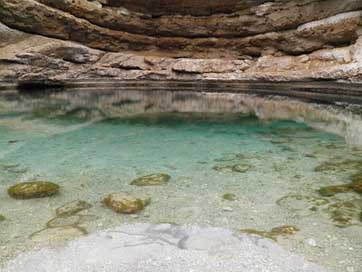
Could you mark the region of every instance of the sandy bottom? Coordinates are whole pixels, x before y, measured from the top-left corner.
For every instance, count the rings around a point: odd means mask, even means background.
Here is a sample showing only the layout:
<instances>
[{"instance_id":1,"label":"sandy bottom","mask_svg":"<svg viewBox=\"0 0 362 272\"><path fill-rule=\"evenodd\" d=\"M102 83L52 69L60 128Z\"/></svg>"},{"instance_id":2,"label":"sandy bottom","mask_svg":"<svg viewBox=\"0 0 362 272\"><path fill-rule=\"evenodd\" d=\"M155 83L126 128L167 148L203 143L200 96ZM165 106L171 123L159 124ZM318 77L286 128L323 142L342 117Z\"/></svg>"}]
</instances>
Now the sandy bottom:
<instances>
[{"instance_id":1,"label":"sandy bottom","mask_svg":"<svg viewBox=\"0 0 362 272\"><path fill-rule=\"evenodd\" d=\"M139 272L197 271L201 272L213 271L222 272L226 271L235 272L262 272L266 271L281 272L321 272L325 270L300 258L289 253L276 244L268 240L246 235L235 234L227 230L218 228L182 227L165 224L160 225L138 224L136 225L126 225L110 230L98 232L70 243L67 247L55 249L43 249L34 253L22 254L8 265L4 272L20 271L25 272L44 272L51 271L64 272L68 271L87 272L93 271L114 272L120 271Z\"/></svg>"},{"instance_id":2,"label":"sandy bottom","mask_svg":"<svg viewBox=\"0 0 362 272\"><path fill-rule=\"evenodd\" d=\"M362 161L362 151L348 146L342 138L294 122L280 121L264 123L255 118L241 115L173 114L150 115L134 118L105 120L94 122L77 118L50 119L4 113L0 119L0 212L6 219L0 223L0 262L3 266L17 256L14 265L10 265L9 271L50 271L49 267L56 267L51 271L119 271L114 266L121 265L129 271L169 271L168 264L176 271L321 271L316 268L302 267L307 262L291 257L287 250L331 271L359 272L362 265L362 196L352 192L323 198L317 191L320 187L350 182L350 176L358 171L358 162ZM228 229L241 234L241 230L268 231L278 226L291 225L298 229L294 234L274 237L283 250L271 242L260 242L248 236L236 236L225 230L215 231L208 228L180 228L180 232L186 235L193 231L197 232L195 244L191 243L190 250L182 251L178 245L184 236L171 237L166 241L142 237L155 227L122 227L121 229L137 232L134 236L115 232L115 239L107 232L101 232L74 242L62 249L44 249L34 254L18 255L22 252L40 249L46 246L61 246L67 241L98 231L115 227L125 223L132 224L138 223L210 226ZM120 215L105 207L100 201L107 193L126 192L150 196L153 202L137 215ZM62 186L59 194L49 198L26 200L14 200L7 195L7 188L16 183L30 180L50 180ZM57 221L51 227L45 225L56 216L55 211L58 207L75 200L87 201L92 207L81 212L76 217ZM139 187L129 184L134 178L153 173L165 173L171 176L170 182L163 186ZM216 238L216 244L221 242L219 236L232 241L224 250L213 252L207 241L204 251L203 232ZM132 250L126 255L124 264L118 257L140 240L140 260ZM239 172L230 170L233 165L248 165L247 170ZM336 165L319 171L315 168L326 162ZM165 251L165 246L168 252L163 259L155 253ZM222 198L226 194L234 194L232 201ZM341 223L335 216L341 213L345 220ZM166 232L178 229L167 225ZM199 243L203 251L196 250ZM34 268L40 261L43 266ZM87 260L81 263L84 255ZM93 249L88 252L89 244Z\"/></svg>"}]
</instances>

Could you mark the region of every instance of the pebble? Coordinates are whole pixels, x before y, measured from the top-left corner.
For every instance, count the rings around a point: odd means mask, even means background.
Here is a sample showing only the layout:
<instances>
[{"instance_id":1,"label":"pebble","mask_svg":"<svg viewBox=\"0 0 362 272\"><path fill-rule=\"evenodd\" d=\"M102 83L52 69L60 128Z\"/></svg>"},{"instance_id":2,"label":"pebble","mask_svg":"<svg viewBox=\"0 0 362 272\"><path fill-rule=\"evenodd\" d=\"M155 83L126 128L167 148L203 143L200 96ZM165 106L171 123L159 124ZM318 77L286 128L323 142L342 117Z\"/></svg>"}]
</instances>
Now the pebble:
<instances>
[{"instance_id":1,"label":"pebble","mask_svg":"<svg viewBox=\"0 0 362 272\"><path fill-rule=\"evenodd\" d=\"M222 210L226 212L231 212L234 210L230 207L223 207Z\"/></svg>"},{"instance_id":2,"label":"pebble","mask_svg":"<svg viewBox=\"0 0 362 272\"><path fill-rule=\"evenodd\" d=\"M316 247L317 246L317 242L313 239L311 238L306 241L308 245L313 246L311 247Z\"/></svg>"}]
</instances>

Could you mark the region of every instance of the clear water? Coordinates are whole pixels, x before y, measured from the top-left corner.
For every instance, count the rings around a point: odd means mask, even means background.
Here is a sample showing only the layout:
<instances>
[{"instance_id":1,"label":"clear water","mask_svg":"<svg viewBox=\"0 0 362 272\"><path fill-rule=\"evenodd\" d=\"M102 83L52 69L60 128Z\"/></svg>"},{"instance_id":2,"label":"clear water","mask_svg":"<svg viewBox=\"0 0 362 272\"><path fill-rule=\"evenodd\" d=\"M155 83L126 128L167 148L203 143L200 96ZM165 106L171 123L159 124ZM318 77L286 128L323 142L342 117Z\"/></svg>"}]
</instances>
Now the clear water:
<instances>
[{"instance_id":1,"label":"clear water","mask_svg":"<svg viewBox=\"0 0 362 272\"><path fill-rule=\"evenodd\" d=\"M347 145L342 137L310 128L304 124L291 121L262 121L252 116L239 113L153 113L117 118L94 118L82 110L59 116L47 116L43 113L3 110L0 119L0 213L7 219L0 223L0 263L4 264L20 252L60 242L68 238L67 231L55 233L46 228L46 223L55 217L55 209L73 200L85 200L93 206L84 212L79 226L88 232L113 227L125 222L135 223L140 222L209 225L237 230L250 229L265 231L284 225L293 225L300 230L294 235L278 237L277 242L285 248L327 268L331 271L361 271L362 263L362 196L354 192L328 197L321 197L317 191L320 187L350 182L349 177L358 171L358 166L350 167L344 161L362 161L362 151ZM101 201L105 195L114 192L127 192L146 195L152 198L152 203L137 215L120 215L104 207ZM26 200L14 200L7 195L7 188L15 183L30 180L47 180L55 182L61 186L60 194L49 198ZM152 173L167 173L172 177L170 183L163 186L139 187L128 184L134 179ZM237 164L250 165L247 172L219 171L213 169L218 166L231 166ZM348 222L342 226L333 217L334 206L348 218ZM337 168L324 171L314 171L323 162L340 162ZM222 198L225 193L232 193L237 197L233 202ZM45 230L35 240L28 237L41 230ZM347 200L353 207L341 207Z\"/></svg>"}]
</instances>

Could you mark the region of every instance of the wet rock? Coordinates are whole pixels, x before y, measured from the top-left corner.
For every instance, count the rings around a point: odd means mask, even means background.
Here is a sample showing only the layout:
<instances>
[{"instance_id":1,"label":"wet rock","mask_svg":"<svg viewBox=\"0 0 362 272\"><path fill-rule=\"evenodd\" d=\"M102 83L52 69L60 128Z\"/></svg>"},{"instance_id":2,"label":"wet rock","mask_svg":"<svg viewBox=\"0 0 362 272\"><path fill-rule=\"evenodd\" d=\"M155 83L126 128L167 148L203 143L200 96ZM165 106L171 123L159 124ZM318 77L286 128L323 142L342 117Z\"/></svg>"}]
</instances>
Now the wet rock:
<instances>
[{"instance_id":1,"label":"wet rock","mask_svg":"<svg viewBox=\"0 0 362 272\"><path fill-rule=\"evenodd\" d=\"M235 172L244 173L251 169L251 165L245 164L236 164L238 165L234 165L232 168L232 171Z\"/></svg>"},{"instance_id":2,"label":"wet rock","mask_svg":"<svg viewBox=\"0 0 362 272\"><path fill-rule=\"evenodd\" d=\"M318 193L322 196L326 197L330 197L340 193L344 193L348 192L352 190L351 186L348 184L344 184L346 185L339 185L323 187L318 190Z\"/></svg>"},{"instance_id":3,"label":"wet rock","mask_svg":"<svg viewBox=\"0 0 362 272\"><path fill-rule=\"evenodd\" d=\"M277 240L277 237L280 236L286 236L293 235L300 230L297 227L288 225L286 225L282 226L273 228L271 231L261 231L254 229L244 229L240 231L250 234L252 234L266 238L274 240Z\"/></svg>"},{"instance_id":4,"label":"wet rock","mask_svg":"<svg viewBox=\"0 0 362 272\"><path fill-rule=\"evenodd\" d=\"M223 195L223 199L226 200L231 201L235 201L237 198L238 197L234 194L230 193L226 193Z\"/></svg>"},{"instance_id":5,"label":"wet rock","mask_svg":"<svg viewBox=\"0 0 362 272\"><path fill-rule=\"evenodd\" d=\"M59 216L69 216L74 215L84 210L90 209L93 206L85 201L80 200L76 200L76 201L69 202L60 207L56 209L56 215Z\"/></svg>"},{"instance_id":6,"label":"wet rock","mask_svg":"<svg viewBox=\"0 0 362 272\"><path fill-rule=\"evenodd\" d=\"M142 198L144 199L139 198L127 193L115 193L107 196L103 199L103 203L108 207L115 211L115 212L120 213L129 214L136 213L142 210L151 202L151 198Z\"/></svg>"},{"instance_id":7,"label":"wet rock","mask_svg":"<svg viewBox=\"0 0 362 272\"><path fill-rule=\"evenodd\" d=\"M0 213L0 222L5 221L6 218L2 215Z\"/></svg>"},{"instance_id":8,"label":"wet rock","mask_svg":"<svg viewBox=\"0 0 362 272\"><path fill-rule=\"evenodd\" d=\"M81 216L77 215L72 215L70 216L64 216L66 217L59 216L52 219L48 221L46 225L48 229L49 228L53 228L69 226L77 226L81 221Z\"/></svg>"},{"instance_id":9,"label":"wet rock","mask_svg":"<svg viewBox=\"0 0 362 272\"><path fill-rule=\"evenodd\" d=\"M168 174L158 173L160 174L152 174L138 178L134 180L130 183L131 185L142 186L151 186L164 185L168 183L171 178Z\"/></svg>"},{"instance_id":10,"label":"wet rock","mask_svg":"<svg viewBox=\"0 0 362 272\"><path fill-rule=\"evenodd\" d=\"M24 199L39 198L51 196L57 193L58 193L60 187L56 184L51 182L45 181L34 181L32 182L28 182L20 183L10 187L8 190L8 194L13 198L18 199Z\"/></svg>"}]
</instances>

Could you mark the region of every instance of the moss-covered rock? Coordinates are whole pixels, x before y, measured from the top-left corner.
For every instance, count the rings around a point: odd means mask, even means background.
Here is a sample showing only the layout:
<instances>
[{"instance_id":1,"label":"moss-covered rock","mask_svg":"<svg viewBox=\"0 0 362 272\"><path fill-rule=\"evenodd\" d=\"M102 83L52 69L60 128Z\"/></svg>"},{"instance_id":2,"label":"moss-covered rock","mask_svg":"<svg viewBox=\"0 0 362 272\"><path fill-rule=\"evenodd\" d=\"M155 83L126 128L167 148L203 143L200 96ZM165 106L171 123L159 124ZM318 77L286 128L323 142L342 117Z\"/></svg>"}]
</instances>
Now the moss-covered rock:
<instances>
[{"instance_id":1,"label":"moss-covered rock","mask_svg":"<svg viewBox=\"0 0 362 272\"><path fill-rule=\"evenodd\" d=\"M327 161L323 162L316 167L315 166L314 171L318 172L322 172L335 171L342 172L354 170L358 170L362 168L362 160L354 160L348 159L350 160L343 160Z\"/></svg>"},{"instance_id":2,"label":"moss-covered rock","mask_svg":"<svg viewBox=\"0 0 362 272\"><path fill-rule=\"evenodd\" d=\"M108 207L109 207L115 211L115 212L120 213L131 214L136 213L144 209L144 207L151 203L151 199L149 198L139 198L127 193L115 193L107 196L103 199L103 203Z\"/></svg>"},{"instance_id":3,"label":"moss-covered rock","mask_svg":"<svg viewBox=\"0 0 362 272\"><path fill-rule=\"evenodd\" d=\"M156 173L158 174L152 174L141 177L134 180L130 183L131 185L142 186L151 186L164 185L168 183L171 178L170 175L161 173Z\"/></svg>"},{"instance_id":4,"label":"moss-covered rock","mask_svg":"<svg viewBox=\"0 0 362 272\"><path fill-rule=\"evenodd\" d=\"M235 194L230 193L226 193L223 195L223 199L226 200L231 201L235 201L237 198Z\"/></svg>"},{"instance_id":5,"label":"moss-covered rock","mask_svg":"<svg viewBox=\"0 0 362 272\"><path fill-rule=\"evenodd\" d=\"M340 193L344 193L348 192L352 190L351 186L348 184L342 184L344 185L339 185L323 187L318 190L318 193L322 196L326 197L330 197Z\"/></svg>"},{"instance_id":6,"label":"moss-covered rock","mask_svg":"<svg viewBox=\"0 0 362 272\"><path fill-rule=\"evenodd\" d=\"M0 213L0 222L5 221L6 218L2 215Z\"/></svg>"},{"instance_id":7,"label":"moss-covered rock","mask_svg":"<svg viewBox=\"0 0 362 272\"><path fill-rule=\"evenodd\" d=\"M55 194L59 191L60 186L56 184L51 182L45 181L31 181L33 182L28 182L20 183L10 187L8 190L8 194L13 198L18 199L24 199L39 198L51 196Z\"/></svg>"},{"instance_id":8,"label":"moss-covered rock","mask_svg":"<svg viewBox=\"0 0 362 272\"><path fill-rule=\"evenodd\" d=\"M56 215L58 216L62 216L62 217L74 215L84 210L90 209L93 206L85 201L80 200L76 200L76 201L69 202L60 207L56 209Z\"/></svg>"}]
</instances>

